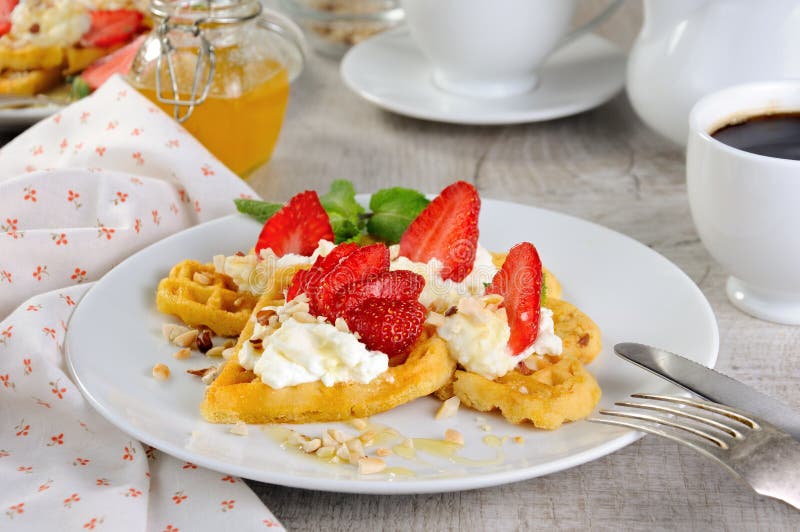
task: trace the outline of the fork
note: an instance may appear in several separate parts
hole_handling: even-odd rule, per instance
[[[605,417],[591,417],[588,421],[634,429],[663,437],[687,446],[716,461],[727,469],[734,476],[748,485],[758,494],[780,500],[800,510],[800,443],[789,435],[770,424],[746,412],[716,403],[675,396],[639,393],[630,395],[632,398],[668,403],[676,406],[667,406],[660,404],[624,401],[614,403],[627,410],[600,410],[599,414]],[[642,413],[642,409],[655,414]]]

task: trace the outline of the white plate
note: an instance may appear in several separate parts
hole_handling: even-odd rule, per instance
[[[551,432],[508,424],[500,416],[481,414],[486,421],[476,422],[477,413],[463,407],[455,418],[439,421],[432,418],[439,401],[425,397],[371,419],[413,437],[442,438],[446,428],[457,428],[467,440],[461,456],[484,460],[496,459],[498,450],[485,445],[480,424],[489,424],[494,435],[524,436],[525,444],[505,443],[500,449],[506,458],[493,465],[472,465],[426,456],[429,466],[392,457],[390,465],[413,469],[414,477],[379,475],[359,477],[352,466],[334,465],[281,449],[277,441],[252,426],[248,437],[229,434],[229,426],[204,423],[198,409],[205,387],[184,370],[209,366],[206,358],[195,354],[194,358],[183,362],[170,357],[176,349],[161,337],[161,325],[169,319],[157,312],[154,300],[156,285],[175,263],[187,258],[208,262],[214,254],[250,249],[260,230],[259,224],[239,214],[200,225],[154,244],[121,263],[98,282],[80,302],[70,321],[66,340],[67,362],[86,399],[106,418],[127,433],[174,456],[226,473],[286,486],[344,492],[385,493],[414,493],[461,490],[507,483],[559,471],[604,456],[638,439],[640,433],[580,421]],[[545,263],[562,281],[565,299],[577,305],[597,322],[603,333],[604,350],[589,368],[597,377],[603,390],[602,407],[638,391],[663,392],[675,389],[658,378],[619,359],[610,350],[615,343],[629,341],[658,345],[711,367],[716,359],[719,335],[711,307],[695,284],[673,264],[642,244],[603,227],[565,215],[513,203],[485,200],[481,214],[481,242],[491,250],[505,250],[522,239],[535,242]],[[160,361],[172,367],[172,377],[164,383],[152,379],[151,368]],[[320,434],[324,425],[300,426],[305,434]]]
[[[623,51],[607,40],[594,34],[587,34],[574,40],[552,55],[540,69],[540,84],[534,91],[508,98],[478,99],[452,94],[438,88],[432,81],[432,70],[428,61],[413,42],[406,27],[379,34],[353,47],[342,60],[340,71],[345,84],[357,94],[384,109],[416,118],[459,124],[488,125],[516,124],[554,119],[575,114],[595,107],[607,101],[620,91],[624,84],[626,59]]]
[[[63,109],[63,106],[55,105],[40,106],[14,109],[0,109],[0,131],[7,131],[22,130],[49,116],[50,116]]]

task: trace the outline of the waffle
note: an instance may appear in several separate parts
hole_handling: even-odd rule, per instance
[[[249,341],[254,329],[254,320],[250,320],[239,339],[233,356],[227,361],[220,374],[206,391],[200,411],[206,420],[213,423],[298,423],[338,421],[371,416],[432,393],[450,380],[456,365],[450,357],[443,340],[434,335],[422,334],[405,363],[392,367],[369,383],[337,383],[329,387],[318,381],[277,389],[264,384],[252,371],[245,370],[238,362],[238,352],[244,342]],[[283,303],[264,296],[257,305],[257,309]]]
[[[208,326],[215,334],[223,336],[237,336],[244,329],[248,319],[259,297],[247,292],[239,292],[237,286],[229,276],[216,272],[212,265],[189,260],[184,260],[173,267],[168,276],[160,281],[157,290],[157,306],[159,311],[175,315],[188,325],[193,327]]]
[[[536,427],[550,430],[558,428],[565,422],[581,419],[589,415],[600,400],[601,392],[598,383],[578,360],[563,359],[553,364],[544,361],[542,368],[529,375],[514,371],[492,381],[473,373],[459,370],[454,373],[453,392],[465,406],[481,411],[499,410],[506,419],[513,423],[531,422]]]
[[[45,92],[57,86],[63,80],[60,69],[41,69],[25,71],[14,71],[10,70],[0,73],[0,94],[34,95],[43,92]]]

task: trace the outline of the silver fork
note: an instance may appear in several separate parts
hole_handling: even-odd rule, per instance
[[[600,410],[599,414],[605,417],[593,417],[588,421],[629,428],[664,437],[687,446],[718,462],[737,478],[744,482],[759,494],[786,502],[800,510],[800,443],[789,435],[770,424],[746,412],[715,403],[675,396],[638,393],[630,396],[637,399],[671,403],[676,406],[667,406],[660,404],[625,401],[614,403],[627,410]],[[643,413],[642,409],[656,414]]]

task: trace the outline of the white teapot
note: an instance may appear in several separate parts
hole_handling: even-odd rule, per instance
[[[693,104],[705,94],[721,88],[750,81],[792,79],[800,79],[800,3],[796,0],[765,0],[757,2],[750,0],[644,0],[644,24],[630,54],[627,75],[627,92],[636,112],[650,127],[680,145],[686,145],[688,130],[688,115]]]

